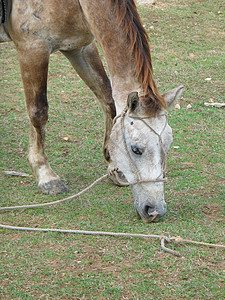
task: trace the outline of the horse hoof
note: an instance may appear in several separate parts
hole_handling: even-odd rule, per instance
[[[39,184],[39,188],[46,194],[51,194],[55,195],[60,194],[67,193],[69,190],[63,183],[60,179],[55,179],[45,183]]]

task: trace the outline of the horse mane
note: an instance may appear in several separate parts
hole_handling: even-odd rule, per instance
[[[131,52],[134,58],[136,65],[136,75],[140,82],[142,88],[144,92],[144,96],[140,98],[143,104],[146,109],[146,113],[151,114],[160,110],[166,107],[166,102],[162,95],[161,96],[159,92],[153,79],[153,70],[151,60],[151,56],[149,44],[149,39],[146,31],[144,28],[139,16],[134,0],[110,0],[111,4],[115,9],[118,18],[119,26],[123,27],[129,41]]]

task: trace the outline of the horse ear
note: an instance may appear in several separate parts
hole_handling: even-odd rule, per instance
[[[133,92],[128,95],[127,103],[128,109],[130,113],[134,112],[139,105],[139,99],[138,92]]]
[[[183,91],[184,87],[182,85],[169,91],[164,94],[163,95],[163,96],[166,101],[168,105],[168,107],[171,106],[174,101],[180,97]]]

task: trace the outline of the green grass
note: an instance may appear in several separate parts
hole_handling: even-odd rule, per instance
[[[225,160],[224,156],[225,140],[224,109],[210,108],[203,105],[211,99],[220,102],[224,102],[224,42],[222,34],[224,13],[218,14],[222,9],[222,1],[160,1],[152,9],[141,8],[140,13],[151,40],[152,57],[156,81],[161,91],[167,90],[181,84],[185,85],[185,92],[180,102],[181,110],[169,109],[169,121],[174,133],[174,143],[179,149],[171,148],[168,158],[168,181],[165,187],[165,196],[168,207],[167,215],[159,223],[145,224],[136,218],[132,195],[129,188],[116,188],[106,180],[76,200],[50,208],[1,213],[1,223],[23,226],[29,226],[139,233],[162,234],[211,243],[225,244],[224,233],[224,200],[225,196],[224,183]],[[0,299],[192,299],[224,299],[225,257],[222,250],[188,244],[168,246],[181,253],[182,257],[175,257],[161,250],[158,241],[152,240],[73,235],[54,233],[29,233],[0,230]],[[70,195],[82,189],[106,172],[107,168],[101,151],[103,135],[103,120],[101,110],[95,98],[62,55],[55,53],[51,58],[49,74],[48,93],[50,107],[49,122],[47,127],[46,150],[52,167],[65,181],[70,190]],[[0,135],[1,143],[0,184],[1,206],[20,205],[53,201],[63,196],[46,196],[39,191],[34,178],[7,177],[1,171],[10,170],[30,173],[26,160],[26,154],[28,145],[29,123],[25,110],[24,97],[17,57],[13,44],[1,44],[0,67],[2,71],[0,92],[1,120]],[[63,140],[64,136],[69,136],[69,143]],[[188,103],[192,105],[192,109],[187,110]],[[212,81],[205,81],[209,76]]]

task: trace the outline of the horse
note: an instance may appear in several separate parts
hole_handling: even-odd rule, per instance
[[[102,107],[105,124],[105,130],[103,146],[103,154],[106,161],[111,179],[118,185],[130,185],[134,196],[134,205],[138,216],[146,223],[159,220],[166,212],[166,204],[164,198],[164,185],[166,166],[166,154],[172,143],[172,130],[168,124],[165,109],[182,94],[183,86],[179,86],[161,96],[153,78],[153,71],[148,36],[139,16],[134,0],[27,0],[2,0],[3,6],[3,22],[0,26],[0,42],[13,41],[17,50],[24,89],[27,112],[30,120],[30,135],[27,159],[32,172],[37,179],[39,188],[46,194],[57,194],[66,192],[67,188],[57,174],[51,168],[45,150],[45,128],[48,118],[47,84],[49,57],[54,51],[60,51],[70,62],[75,70],[96,96]],[[101,48],[107,63],[110,76],[108,77],[98,53],[96,41]]]

